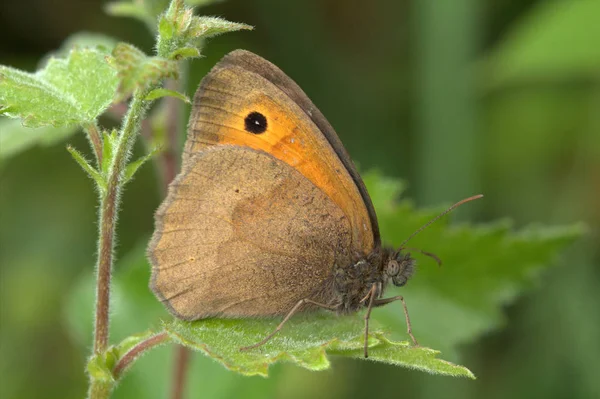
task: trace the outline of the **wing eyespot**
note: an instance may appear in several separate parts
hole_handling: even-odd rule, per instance
[[[267,119],[263,114],[259,112],[253,111],[247,115],[244,121],[245,123],[245,130],[250,133],[255,134],[260,134],[266,131],[268,126]]]

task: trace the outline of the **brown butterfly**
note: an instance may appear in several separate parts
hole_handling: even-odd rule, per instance
[[[173,315],[186,321],[212,317],[242,318],[286,316],[274,332],[260,342],[242,349],[254,348],[268,341],[295,312],[325,308],[344,315],[365,307],[365,357],[367,357],[368,326],[371,309],[398,300],[403,304],[410,337],[416,346],[403,296],[381,298],[385,288],[390,281],[397,286],[404,286],[415,270],[415,260],[401,249],[382,248],[376,215],[369,195],[359,174],[334,130],[297,84],[271,63],[250,52],[238,50],[225,56],[203,80],[195,96],[183,157],[182,170],[170,186],[167,197],[155,214],[156,228],[147,252],[152,265],[151,289]],[[477,196],[462,201],[451,208],[472,199]]]

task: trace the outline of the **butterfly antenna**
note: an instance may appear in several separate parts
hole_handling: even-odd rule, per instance
[[[399,248],[402,249],[406,243],[412,239],[415,236],[435,222],[439,219],[447,214],[452,211],[459,206],[463,204],[483,197],[484,195],[480,194],[462,200],[456,203],[434,218],[418,229],[413,233],[409,237],[403,241]]]

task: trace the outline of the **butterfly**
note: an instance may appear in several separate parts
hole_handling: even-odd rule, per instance
[[[264,344],[297,312],[324,308],[340,314],[349,314],[365,308],[365,358],[368,354],[367,348],[369,317],[372,309],[398,300],[403,303],[409,335],[417,346],[403,296],[383,297],[385,287],[390,283],[399,287],[405,285],[415,271],[415,260],[402,249],[385,248],[382,244],[375,210],[363,181],[333,128],[296,83],[272,63],[248,51],[236,50],[225,56],[202,81],[195,95],[182,160],[182,170],[170,185],[166,198],[155,214],[155,230],[147,251],[152,266],[151,289],[173,315],[180,319],[285,317],[277,329],[258,343],[241,349],[247,350]]]

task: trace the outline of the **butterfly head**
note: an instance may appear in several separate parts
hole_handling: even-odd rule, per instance
[[[384,267],[383,274],[389,279],[391,279],[394,285],[400,287],[404,286],[413,275],[416,268],[416,261],[409,253],[403,254],[400,251],[392,253]]]

